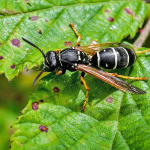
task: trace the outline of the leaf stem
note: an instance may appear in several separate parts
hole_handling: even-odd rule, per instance
[[[142,32],[138,38],[134,43],[133,45],[135,48],[136,49],[142,47],[143,44],[148,36],[148,35],[150,31],[150,18],[147,23],[143,29],[142,28]]]

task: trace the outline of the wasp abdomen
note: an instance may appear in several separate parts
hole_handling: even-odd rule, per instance
[[[130,48],[116,47],[108,47],[110,48],[106,48],[96,53],[92,58],[91,62],[94,67],[98,67],[99,68],[101,67],[105,69],[119,69],[124,68],[130,66],[134,63],[136,59],[136,55],[134,51],[129,49]]]

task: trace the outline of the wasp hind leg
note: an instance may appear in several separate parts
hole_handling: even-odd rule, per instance
[[[81,76],[80,78],[86,90],[86,94],[82,108],[82,111],[84,111],[86,107],[88,95],[89,89],[88,84],[87,86],[85,79],[84,81],[85,73],[83,72],[82,71]]]
[[[78,37],[76,44],[77,46],[81,46],[80,45],[79,43],[82,38],[82,35],[79,34],[76,29],[73,23],[70,23],[70,25],[75,33]]]
[[[116,73],[107,73],[110,75],[121,78],[135,80],[148,80],[148,78],[146,77],[131,77],[127,76],[119,75]]]
[[[147,52],[150,52],[150,49],[146,49],[148,50],[141,51],[137,51],[134,53],[139,54]]]

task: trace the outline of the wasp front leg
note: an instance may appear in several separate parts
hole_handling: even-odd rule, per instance
[[[80,78],[86,90],[86,94],[82,108],[82,111],[84,111],[87,103],[87,101],[89,89],[88,84],[87,86],[85,79],[84,81],[85,73],[83,72],[82,71],[81,76]]]
[[[70,23],[71,26],[73,30],[78,37],[76,44],[77,46],[81,46],[80,45],[79,43],[82,38],[82,35],[79,34],[76,29],[73,23]]]
[[[57,53],[61,51],[61,49],[56,49],[55,52]]]
[[[66,73],[66,72],[65,68],[64,70],[60,70],[56,72],[57,77],[58,75],[62,75]]]

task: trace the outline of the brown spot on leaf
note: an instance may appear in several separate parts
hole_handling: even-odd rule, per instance
[[[104,12],[106,13],[110,13],[111,12],[107,9],[106,8]]]
[[[16,47],[20,47],[20,40],[18,39],[12,39],[11,42],[12,45]]]
[[[40,100],[41,103],[45,102],[43,101],[45,100]]]
[[[81,84],[83,85],[83,82],[81,80],[80,83]]]
[[[42,31],[39,29],[36,31],[40,34],[42,34]]]
[[[48,22],[48,19],[45,19],[45,22]]]
[[[64,44],[66,47],[72,47],[72,42],[68,41],[65,41]]]
[[[0,56],[0,60],[4,58],[3,56]]]
[[[106,100],[106,102],[111,103],[113,102],[113,98],[111,97],[107,97]]]
[[[124,11],[125,13],[133,16],[134,14],[134,13],[131,9],[127,8],[125,8]]]
[[[10,67],[11,69],[15,69],[17,67],[15,65],[11,65]]]
[[[54,87],[53,90],[54,93],[57,93],[61,90],[57,87]]]
[[[12,125],[9,127],[12,128]]]
[[[48,132],[48,128],[46,126],[40,125],[39,127],[39,131],[40,130],[43,132]]]
[[[32,104],[32,108],[33,110],[37,110],[38,109],[38,105],[40,105],[36,102],[35,102],[33,103]]]
[[[39,19],[38,16],[33,16],[29,18],[33,21],[37,21]]]
[[[115,19],[111,17],[107,17],[107,20],[111,22],[115,21],[113,20]]]

